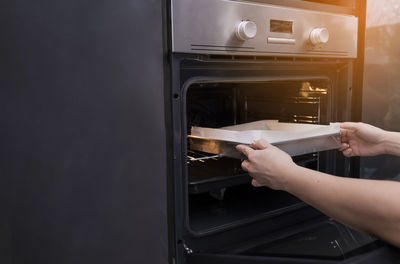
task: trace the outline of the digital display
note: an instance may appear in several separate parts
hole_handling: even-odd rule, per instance
[[[293,23],[292,21],[274,20],[270,20],[270,32],[283,33],[288,33],[292,34],[293,32]]]

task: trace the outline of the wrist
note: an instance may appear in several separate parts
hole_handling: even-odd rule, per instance
[[[293,162],[283,173],[282,178],[285,179],[283,183],[282,190],[287,192],[291,193],[291,190],[294,189],[296,178],[300,176],[300,173],[298,173],[301,169],[302,167]]]
[[[385,131],[385,135],[384,135],[382,144],[383,146],[383,152],[385,152],[381,154],[388,154],[400,156],[400,133],[396,132],[391,132]]]

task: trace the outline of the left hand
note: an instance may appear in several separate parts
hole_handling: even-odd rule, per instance
[[[242,168],[249,173],[249,175],[253,178],[252,183],[255,187],[265,186],[277,190],[284,190],[290,178],[294,173],[290,173],[298,166],[292,161],[292,159],[288,154],[274,146],[270,145],[267,141],[263,140],[254,141],[250,146],[242,145],[236,146],[237,151],[238,150],[248,157],[248,159],[242,162]]]
[[[386,154],[385,145],[386,140],[388,136],[388,132],[381,129],[365,123],[346,122],[341,124],[341,139],[342,143],[339,151],[343,152],[344,156],[348,157],[359,156],[373,156],[382,154]]]

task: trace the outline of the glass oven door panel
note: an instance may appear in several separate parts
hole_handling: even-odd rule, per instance
[[[225,83],[203,84],[194,84],[188,89],[187,96],[187,128],[189,132],[191,126],[214,127],[220,127],[262,119],[269,119],[273,118],[281,121],[300,122],[328,123],[331,119],[331,102],[332,98],[331,91],[331,84],[330,80],[325,80],[298,81],[294,81],[290,82],[282,81],[255,83]]]
[[[258,81],[222,82],[193,83],[188,89],[186,95],[186,129],[189,134],[191,126],[219,127],[266,119],[275,119],[285,122],[327,124],[333,118],[331,80],[325,78],[301,80]],[[186,166],[188,190],[188,226],[192,233],[201,234],[226,230],[235,226],[276,215],[283,214],[289,210],[296,210],[305,206],[302,202],[285,192],[279,192],[265,188],[253,188],[250,184],[251,179],[241,168],[241,160],[209,156],[205,153],[196,152],[188,148]],[[315,153],[294,158],[295,162],[303,166],[318,170],[320,165],[324,168],[324,154]]]
[[[242,255],[255,256],[271,256],[290,257],[309,258],[332,259],[345,259],[352,255],[351,252],[373,242],[374,240],[371,236],[353,231],[333,221],[329,220],[328,221],[318,224],[310,228],[292,235],[283,238],[258,245],[241,253]]]
[[[306,225],[297,225],[270,236],[260,237],[234,245],[226,249],[219,250],[205,254],[198,253],[188,258],[190,264],[199,263],[199,261],[206,261],[203,263],[358,263],[365,258],[366,255],[375,250],[379,251],[380,243],[370,236],[353,230],[346,227],[341,224],[329,219],[311,222]],[[378,259],[383,256],[374,256]]]

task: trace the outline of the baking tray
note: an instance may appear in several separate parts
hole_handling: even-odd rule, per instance
[[[281,123],[276,120],[262,120],[233,126],[217,128],[192,127],[190,136],[188,136],[190,149],[223,156],[228,157],[241,159],[245,158],[240,152],[235,149],[236,145],[241,144],[249,145],[254,141],[260,139],[265,139],[271,144],[286,152],[292,156],[296,156],[339,148],[341,143],[340,134],[340,125],[336,123],[328,125],[299,124],[297,123]]]

